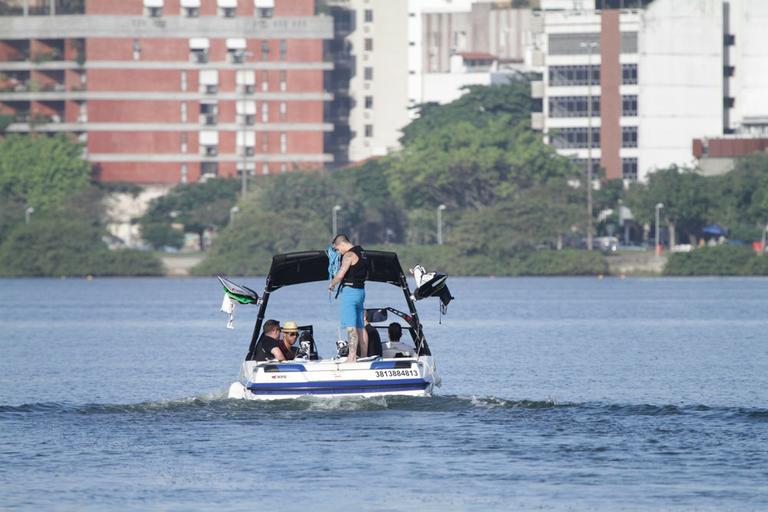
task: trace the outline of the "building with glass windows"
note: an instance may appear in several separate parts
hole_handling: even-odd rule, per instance
[[[64,132],[73,134],[85,144],[87,158],[94,163],[100,180],[153,184],[170,184],[197,180],[204,176],[235,176],[244,170],[251,174],[266,174],[327,165],[334,157],[325,151],[325,137],[334,127],[324,119],[324,104],[333,97],[324,87],[324,74],[334,66],[324,58],[324,44],[333,37],[333,19],[316,11],[315,0],[0,0],[0,115],[13,116],[8,132]]]

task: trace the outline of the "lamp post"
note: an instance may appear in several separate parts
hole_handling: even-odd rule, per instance
[[[587,250],[593,250],[593,238],[592,199],[592,148],[593,144],[592,129],[592,83],[593,79],[592,66],[592,60],[593,50],[597,47],[598,43],[594,41],[590,42],[580,42],[579,47],[588,49],[587,82],[587,93],[588,97],[587,112],[588,129],[587,136],[587,228]]]
[[[338,225],[337,218],[338,212],[343,208],[339,205],[335,205],[332,210],[332,234],[334,237],[337,233]]]
[[[655,253],[657,257],[661,256],[661,248],[659,238],[660,210],[664,207],[664,203],[657,203],[655,206]]]
[[[25,224],[29,224],[31,214],[35,211],[34,207],[27,207],[25,210]]]
[[[446,205],[442,204],[437,207],[437,245],[443,245],[442,226],[442,211],[446,209]]]
[[[230,210],[229,222],[230,226],[233,223],[235,216],[239,211],[239,207],[237,206],[233,206]]]
[[[761,244],[760,255],[764,255],[766,248],[765,250],[766,238],[766,233],[768,230],[768,225],[765,225],[762,231],[762,240]]]

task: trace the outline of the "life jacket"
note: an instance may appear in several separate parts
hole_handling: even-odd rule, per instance
[[[350,266],[342,282],[343,286],[348,286],[354,288],[364,288],[364,284],[368,274],[368,260],[363,249],[359,246],[354,246],[349,250],[358,256],[358,260],[355,264]]]

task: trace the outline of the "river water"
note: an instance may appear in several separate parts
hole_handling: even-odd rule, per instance
[[[219,284],[213,279],[0,279],[0,510],[310,510],[314,512],[345,510],[768,510],[768,279],[453,278],[449,282],[456,299],[440,324],[436,302],[420,303],[427,335],[444,382],[433,398],[325,399],[248,403],[224,399],[245,352],[257,309],[239,307],[234,330],[226,330]],[[321,355],[330,355],[336,335],[334,305],[329,305],[323,282],[274,292],[267,316],[315,325]],[[398,289],[375,284],[368,288],[367,306],[404,304]],[[242,282],[260,291],[264,279],[247,278]]]

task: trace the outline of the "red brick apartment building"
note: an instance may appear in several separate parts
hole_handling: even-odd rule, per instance
[[[324,89],[324,73],[334,66],[324,60],[324,42],[334,37],[331,17],[316,13],[315,0],[0,0],[0,114],[17,116],[7,130],[14,132],[65,132],[74,134],[87,145],[87,158],[95,164],[100,181],[163,184],[197,181],[203,175],[235,176],[245,167],[252,174],[267,174],[326,165],[333,157],[324,151],[324,135],[334,127],[324,121],[324,103],[332,98]]]

